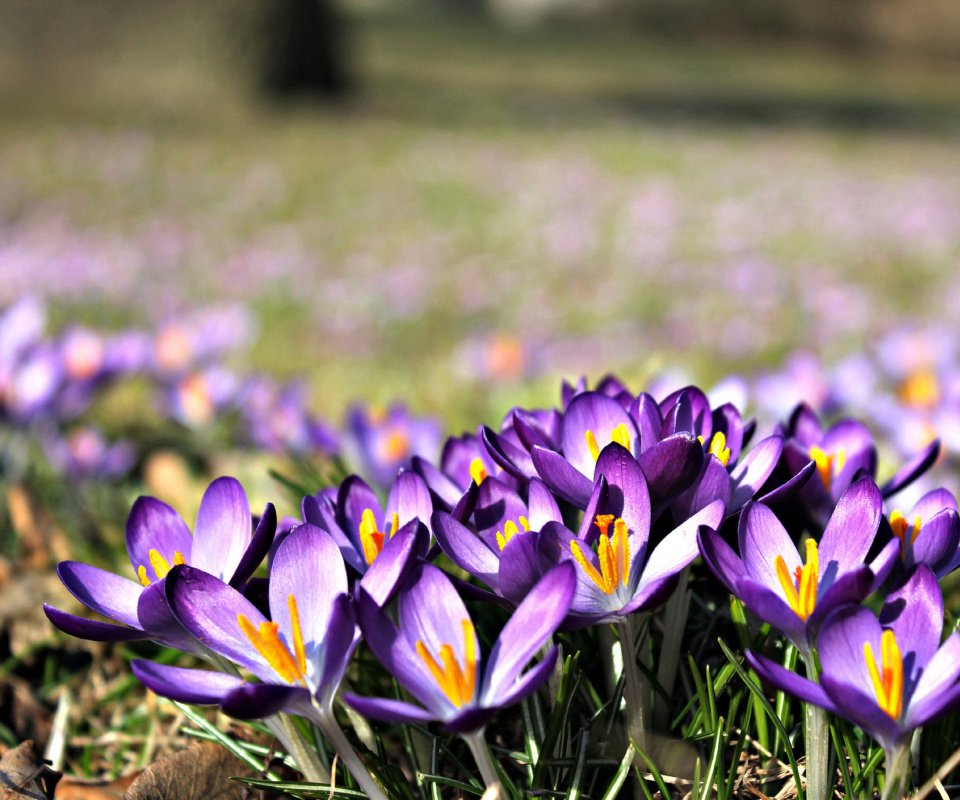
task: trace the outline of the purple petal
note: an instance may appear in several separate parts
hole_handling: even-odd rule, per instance
[[[656,546],[643,568],[637,587],[638,591],[651,581],[658,580],[676,574],[695,559],[699,553],[697,541],[697,534],[702,525],[716,530],[723,518],[725,506],[722,500],[717,500],[690,518],[670,533]],[[634,579],[634,570],[639,570],[640,564],[635,561],[631,566],[631,584]]]
[[[422,477],[428,488],[437,507],[447,511],[454,506],[462,494],[462,490],[433,464],[419,456],[414,456],[412,460],[412,470]]]
[[[579,508],[586,507],[593,489],[593,482],[569,463],[564,457],[553,451],[538,447],[534,447],[530,455],[540,477],[547,486],[557,494]]]
[[[341,594],[334,601],[327,628],[323,636],[323,670],[320,676],[318,693],[321,704],[325,706],[332,702],[355,650],[360,640],[354,605],[349,595]]]
[[[136,611],[139,597],[143,587],[137,583],[92,566],[72,561],[62,561],[57,568],[58,577],[71,594],[86,607],[116,621],[135,628],[141,628]]]
[[[792,576],[798,567],[802,566],[802,561],[795,545],[774,513],[766,506],[756,503],[748,503],[742,511],[739,526],[740,552],[747,574],[781,596],[783,590],[776,572],[775,561],[778,555],[783,557],[788,573]]]
[[[740,578],[747,576],[743,563],[726,541],[710,528],[704,527],[698,531],[698,541],[700,553],[713,574],[727,589],[730,593],[735,594],[735,585]]]
[[[837,707],[821,686],[773,662],[767,658],[754,653],[748,650],[745,655],[745,659],[750,666],[760,677],[763,681],[803,701],[826,709],[843,717],[843,711]]]
[[[907,551],[905,562],[908,567],[915,563],[924,563],[929,565],[939,577],[948,573],[952,561],[956,557],[960,543],[960,520],[956,511],[949,508],[935,515],[922,525],[917,537]]]
[[[315,719],[317,714],[311,703],[311,693],[303,687],[265,683],[263,684],[243,684],[226,693],[221,702],[221,707],[224,713],[237,719],[261,719],[280,712],[284,712]]]
[[[871,478],[863,477],[849,487],[840,498],[821,538],[818,550],[821,565],[833,561],[838,563],[841,573],[864,563],[877,532],[882,514],[882,499],[878,488]]]
[[[138,618],[143,629],[155,641],[169,647],[198,655],[208,654],[208,650],[182,626],[172,612],[166,598],[165,581],[155,582],[141,592],[138,604]]]
[[[414,472],[407,470],[402,470],[398,475],[390,491],[385,510],[385,518],[390,521],[395,512],[398,516],[399,526],[403,526],[411,520],[416,518],[427,524],[434,509],[429,490],[421,477]]]
[[[529,451],[535,445],[553,449],[547,433],[541,429],[538,423],[532,418],[519,409],[513,409],[512,413],[513,421],[513,427],[522,445]]]
[[[350,475],[342,481],[339,488],[336,504],[337,523],[358,549],[361,553],[359,529],[363,514],[368,508],[373,514],[378,530],[383,531],[384,520],[379,500],[368,484],[360,476]]]
[[[654,505],[669,501],[690,486],[700,473],[704,456],[703,450],[698,440],[692,434],[680,433],[665,439],[646,451],[640,456],[639,461],[648,485],[651,501]]]
[[[624,520],[632,532],[641,534],[645,542],[649,533],[650,523],[650,498],[644,475],[636,458],[627,450],[618,443],[610,443],[600,453],[593,478],[595,483],[601,475],[607,480],[609,495],[609,513]]]
[[[586,573],[578,563],[576,569],[577,584],[571,607],[571,612],[578,615],[599,616],[615,613],[622,605],[615,595],[610,595],[603,592]],[[573,560],[571,542],[580,547],[585,558],[599,572],[600,568],[596,553],[587,547],[584,542],[560,523],[548,523],[541,532],[540,548],[560,553],[563,560]]]
[[[511,521],[520,527],[520,516],[526,516],[528,509],[517,493],[495,478],[487,477],[479,487],[477,501],[474,511],[474,519],[484,541],[490,546],[496,546],[495,532],[503,532],[506,521]]]
[[[904,728],[911,729],[922,726],[938,717],[956,710],[960,704],[960,683],[956,683],[939,692],[926,694],[922,700],[909,708],[907,717],[904,724]],[[960,653],[960,648],[952,649],[951,655],[956,658]]]
[[[477,484],[471,480],[467,488],[459,499],[454,505],[450,513],[458,521],[463,522],[467,520],[474,512],[479,490]],[[503,477],[510,479],[508,475]]]
[[[838,680],[826,671],[820,677],[821,684],[836,706],[843,710],[837,712],[852,721],[880,743],[887,752],[903,744],[907,733],[884,711],[879,707],[876,696],[872,688],[866,690],[858,686],[851,686]]]
[[[366,561],[354,540],[348,537],[341,528],[337,520],[336,505],[328,498],[319,498],[309,495],[304,497],[301,505],[303,521],[326,531],[336,543],[346,564],[362,575],[367,571]]]
[[[521,701],[529,696],[548,680],[555,667],[560,648],[555,645],[547,653],[543,660],[517,679],[514,683],[502,686],[495,698],[491,689],[489,698],[484,694],[484,704],[495,705],[499,708],[507,707]]]
[[[219,705],[225,695],[232,690],[244,684],[244,680],[239,677],[213,671],[175,667],[158,664],[142,659],[133,659],[130,664],[131,670],[139,681],[158,695],[184,703],[200,705]]]
[[[928,492],[919,499],[910,512],[908,521],[912,521],[916,516],[920,516],[923,524],[925,524],[940,512],[947,509],[958,511],[957,501],[949,490],[941,488]]]
[[[310,645],[322,642],[326,633],[335,598],[348,590],[345,566],[336,543],[327,533],[310,524],[304,524],[293,530],[278,549],[271,571],[269,587],[269,600],[272,620],[278,624],[281,633],[288,637],[292,629],[289,597],[295,598],[301,630],[305,644]]]
[[[718,431],[724,433],[726,440],[726,446],[730,449],[729,464],[736,464],[740,456],[744,442],[744,432],[742,419],[739,410],[731,403],[725,403],[712,412],[712,432],[714,437]]]
[[[838,681],[853,687],[873,698],[873,705],[877,702],[865,656],[864,645],[869,642],[875,658],[879,660],[882,652],[881,645],[882,629],[879,621],[872,611],[862,606],[846,606],[833,612],[823,624],[817,642],[817,647],[824,674],[828,674]]]
[[[639,395],[631,406],[630,413],[640,433],[640,453],[644,452],[659,441],[663,422],[659,407],[652,395],[644,392]]]
[[[808,640],[806,623],[796,614],[779,594],[748,576],[737,581],[735,594],[742,599],[747,608],[760,619],[778,629],[803,652],[810,652],[811,644]]]
[[[493,461],[509,474],[521,482],[525,482],[537,474],[528,451],[510,442],[507,438],[496,433],[486,425],[482,430],[482,441]]]
[[[490,548],[471,531],[443,511],[435,511],[431,521],[434,534],[442,550],[455,564],[480,580],[495,591],[499,591],[499,579],[500,559]]]
[[[694,433],[694,415],[690,395],[686,389],[674,392],[661,402],[660,408],[664,421],[660,433],[660,438],[664,439],[679,432]]]
[[[170,506],[152,497],[141,496],[134,502],[126,522],[125,533],[127,551],[134,569],[145,566],[150,581],[160,579],[153,568],[149,555],[149,550],[156,550],[170,565],[174,564],[174,556],[178,551],[188,563],[192,557],[193,540],[186,524],[177,512]]]
[[[917,659],[922,668],[922,672],[910,699],[905,721],[906,727],[915,727],[921,725],[934,714],[940,712],[944,699],[944,693],[949,690],[956,691],[958,687],[952,686],[960,675],[960,635],[954,632],[949,635],[945,641],[926,664]],[[924,718],[918,723],[917,718]]]
[[[940,452],[940,440],[936,439],[900,468],[897,472],[881,489],[883,497],[890,497],[908,486],[924,473],[936,462]]]
[[[671,505],[675,520],[682,521],[690,517],[716,500],[722,501],[725,506],[730,502],[731,494],[731,481],[726,469],[717,457],[709,455],[704,458],[701,474],[691,487],[677,497]]]
[[[728,510],[731,512],[739,509],[757,493],[772,473],[780,457],[783,447],[782,437],[771,436],[758,443],[730,473],[731,493]]]
[[[275,508],[272,503],[267,503],[263,513],[254,531],[252,539],[239,564],[229,582],[235,588],[240,588],[251,577],[270,550],[276,533],[277,525],[277,516]]]
[[[575,569],[572,563],[561,563],[551,570],[536,584],[516,610],[501,632],[490,653],[480,694],[481,702],[485,704],[494,703],[512,685],[523,668],[541,646],[553,633],[566,615],[572,601],[576,584]]]
[[[437,713],[402,701],[384,698],[363,697],[348,693],[344,693],[343,699],[348,705],[367,718],[390,723],[413,724],[424,724],[438,719]]]
[[[595,459],[589,448],[586,437],[588,431],[592,432],[600,451],[612,441],[612,433],[621,424],[626,425],[631,441],[631,450],[637,448],[639,435],[632,418],[617,401],[605,395],[595,392],[586,392],[574,398],[567,409],[563,418],[562,443],[564,456],[574,468],[584,476],[593,477],[595,468]]]
[[[240,483],[231,477],[220,477],[208,486],[201,501],[194,533],[193,547],[190,564],[224,580],[229,580],[234,574],[250,544],[252,535],[252,518],[246,495]]]
[[[838,575],[831,574],[832,567],[828,565],[824,571],[824,563],[821,559],[820,564],[821,571],[818,592],[813,612],[808,619],[808,629],[815,630],[832,610],[842,605],[859,603],[870,593],[875,576],[867,565],[861,565]]]
[[[95,641],[109,642],[146,640],[151,637],[139,629],[116,624],[86,619],[67,613],[48,605],[44,604],[43,609],[47,617],[56,628],[74,637]]]
[[[806,487],[816,469],[815,461],[810,460],[788,480],[776,488],[759,498],[758,501],[767,505],[773,505],[787,499]]]
[[[595,483],[589,500],[586,506],[577,535],[585,544],[592,545],[597,541],[600,533],[600,528],[594,524],[598,515],[605,514],[610,510],[609,489],[606,479],[601,475]]]
[[[677,586],[679,579],[679,573],[671,573],[645,582],[632,599],[617,612],[617,616],[622,616],[640,611],[648,611],[653,610],[664,603],[673,593]]]
[[[916,665],[921,668],[932,659],[940,644],[944,613],[942,596],[936,576],[926,564],[920,564],[913,569],[899,586],[888,594],[880,615],[880,624],[893,630],[900,650],[905,654],[908,650],[916,653]]]
[[[424,555],[429,544],[429,535],[425,525],[415,518],[406,524],[385,543],[382,550],[369,567],[361,580],[362,585],[379,604],[384,605],[391,599],[396,589],[402,584],[416,557]]]
[[[874,576],[873,582],[869,592],[870,593],[877,591],[896,565],[899,559],[900,551],[899,541],[895,539],[891,539],[869,565],[870,569]]]
[[[543,566],[539,548],[539,532],[532,531],[515,534],[506,544],[499,560],[498,591],[515,605],[521,603],[543,574]]]
[[[562,516],[558,505],[552,494],[539,479],[533,478],[528,485],[528,520],[531,530],[538,531],[549,521],[562,522]]]
[[[823,438],[823,430],[818,416],[807,404],[801,403],[794,410],[789,421],[789,429],[795,439],[806,449],[814,445],[819,445]]]

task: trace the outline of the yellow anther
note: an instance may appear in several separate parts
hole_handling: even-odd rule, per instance
[[[727,466],[731,453],[730,448],[726,446],[726,439],[725,435],[722,431],[718,431],[712,438],[708,453],[717,457],[724,466]],[[702,437],[698,437],[702,441]]]
[[[291,621],[291,629],[296,663],[301,675],[306,675],[306,655],[302,632],[300,624],[297,604],[293,594],[288,595],[288,605]]]
[[[174,556],[174,566],[179,565],[185,565],[186,562],[184,557],[180,551],[175,551]]]
[[[608,533],[608,529],[615,519],[615,515],[611,514],[606,514],[604,515],[597,515],[594,521],[599,530],[601,536],[606,536]]]
[[[587,430],[585,433],[586,442],[595,463],[599,459],[600,449],[595,436],[591,430]]]
[[[274,622],[265,621],[261,623],[258,631],[245,615],[239,613],[237,617],[240,628],[257,651],[286,683],[304,682],[303,673],[298,666],[297,662],[280,639],[277,632],[278,624]]]
[[[519,528],[512,520],[508,520],[505,525],[503,533],[498,531],[496,535],[496,539],[500,550],[502,551],[507,543],[519,532]]]
[[[379,531],[372,509],[366,508],[362,514],[359,529],[359,533],[365,559],[368,565],[372,563],[382,550],[387,534]],[[398,515],[394,513],[393,528],[392,534],[396,531],[395,527],[398,523]]]
[[[621,580],[626,587],[629,577],[630,555],[628,535],[630,530],[622,519],[617,518],[614,523],[614,532],[612,536],[606,535],[610,522],[605,519],[606,515],[601,515],[603,523],[599,539],[597,554],[600,565],[599,572],[585,555],[578,541],[570,541],[570,551],[590,579],[606,594],[613,594]]]
[[[470,478],[479,486],[488,477],[488,473],[482,459],[478,456],[473,459],[470,463],[469,470]]]
[[[143,587],[149,586],[151,582],[147,575],[146,567],[144,565],[138,566],[137,573],[140,581]]]
[[[163,556],[155,549],[148,550],[148,557],[151,565],[158,579],[164,578],[171,568],[169,564]]]
[[[439,664],[421,639],[416,642],[416,650],[446,697],[458,708],[473,699],[476,680],[476,653],[474,628],[469,619],[463,619],[461,623],[464,637],[464,665],[462,669],[457,660],[452,645],[442,643],[439,655],[440,659]]]
[[[836,453],[828,455],[823,449],[815,445],[809,449],[809,455],[815,462],[817,471],[825,488],[829,491],[831,487],[833,475],[841,471],[845,463],[845,452],[843,448],[838,449]]]
[[[395,535],[399,527],[399,517],[398,512],[393,512],[391,521],[390,532],[390,538]]]
[[[883,631],[881,642],[882,658],[881,668],[878,667],[869,642],[864,642],[864,654],[867,667],[871,677],[879,706],[886,713],[894,720],[899,719],[902,709],[904,680],[902,658],[893,630],[887,629]]]
[[[530,532],[530,525],[528,519],[524,516],[521,515],[519,518],[520,525],[524,531]]]
[[[906,551],[908,543],[906,538],[907,532],[910,528],[910,525],[899,510],[894,510],[890,516],[890,523],[894,536],[899,539],[901,546],[901,559],[905,560]],[[914,522],[913,531],[908,541],[911,546],[916,539],[921,529],[921,517],[917,515]]]
[[[795,577],[790,575],[782,556],[778,555],[775,559],[775,568],[778,579],[791,609],[803,620],[807,620],[815,608],[817,595],[817,588],[819,577],[817,544],[815,540],[809,538],[806,543],[807,560],[805,565],[797,568]]]
[[[911,373],[901,384],[899,392],[900,399],[904,405],[926,409],[931,409],[937,406],[940,400],[940,388],[936,373],[931,368],[924,368]]]

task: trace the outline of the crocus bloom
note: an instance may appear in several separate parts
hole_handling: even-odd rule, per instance
[[[960,566],[960,520],[957,503],[952,493],[944,488],[925,493],[905,516],[899,509],[893,510],[888,518],[894,536],[900,541],[901,560],[906,568],[916,563],[926,563],[940,579]]]
[[[140,497],[134,504],[126,522],[126,546],[137,581],[131,580],[79,562],[65,561],[58,565],[58,575],[68,590],[85,606],[121,624],[117,625],[78,617],[46,605],[44,611],[55,626],[73,636],[100,641],[126,641],[150,638],[176,648],[195,652],[199,649],[196,640],[184,631],[170,615],[163,593],[163,581],[174,565],[191,564],[241,589],[268,552],[276,527],[277,519],[273,504],[268,504],[255,530],[245,492],[235,478],[223,477],[212,482],[202,497],[193,536],[177,511],[153,497]]]
[[[421,478],[413,472],[401,471],[391,488],[385,511],[370,486],[356,475],[348,476],[339,486],[335,503],[328,495],[306,496],[302,503],[303,519],[327,532],[337,544],[345,563],[361,576],[364,587],[379,603],[386,603],[403,578],[413,558],[426,556],[429,545],[429,522],[433,507],[429,491]]]
[[[819,628],[828,613],[841,605],[859,602],[878,587],[891,571],[899,554],[899,541],[890,541],[871,563],[865,562],[879,528],[882,502],[879,490],[870,478],[864,477],[855,482],[841,497],[820,541],[810,538],[805,543],[806,563],[802,560],[796,546],[774,513],[762,503],[749,503],[742,511],[739,526],[739,558],[721,537],[708,529],[701,529],[698,538],[702,555],[716,577],[755,614],[781,631],[806,655],[810,654]]]
[[[747,660],[762,678],[782,690],[854,722],[883,746],[889,763],[896,753],[909,745],[912,730],[960,706],[960,635],[953,631],[941,645],[943,625],[943,603],[936,577],[926,564],[917,565],[898,589],[889,595],[878,618],[864,606],[850,605],[836,610],[827,617],[817,639],[817,651],[822,670],[817,684],[748,651]]]
[[[412,469],[423,478],[431,494],[435,507],[447,511],[454,509],[473,485],[479,486],[487,476],[495,476],[506,482],[514,482],[492,459],[478,436],[469,433],[458,437],[449,437],[443,446],[438,467],[419,455],[412,458]]]
[[[358,604],[358,616],[364,638],[380,662],[392,673],[423,707],[398,700],[345,695],[345,701],[369,718],[418,724],[439,719],[450,732],[466,734],[482,730],[499,709],[528,697],[550,676],[558,653],[555,645],[541,662],[521,676],[523,668],[556,629],[565,616],[573,596],[575,583],[572,565],[560,565],[542,578],[517,608],[493,646],[484,664],[471,618],[449,578],[439,569],[424,562],[399,594],[399,630],[374,600],[361,591]]]
[[[716,499],[671,532],[649,552],[651,506],[647,483],[639,464],[628,451],[617,443],[610,443],[597,459],[595,484],[579,536],[558,523],[550,523],[544,528],[541,549],[559,552],[561,559],[576,562],[577,592],[570,609],[571,621],[581,625],[612,621],[638,611],[652,609],[661,604],[675,588],[681,571],[697,557],[697,530],[702,526],[716,528],[724,517],[724,502]],[[549,535],[553,537],[552,546],[546,542]]]

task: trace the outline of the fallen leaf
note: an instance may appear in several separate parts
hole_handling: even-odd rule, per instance
[[[8,751],[0,759],[0,800],[53,800],[55,787],[62,773],[53,770],[38,757],[32,741],[28,740]]]
[[[198,742],[184,750],[161,759],[150,766],[136,779],[123,796],[123,800],[240,800],[244,786],[231,777],[254,777],[256,772],[220,745],[210,742]]]
[[[55,800],[121,800],[125,792],[134,780],[134,776],[117,779],[111,782],[86,780],[65,776],[58,784],[54,796]]]

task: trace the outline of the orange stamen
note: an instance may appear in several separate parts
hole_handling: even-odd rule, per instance
[[[828,454],[817,445],[810,447],[809,453],[811,457],[815,462],[817,471],[825,488],[829,491],[831,487],[833,475],[841,471],[845,463],[845,451],[842,447],[834,454]]]
[[[593,565],[584,553],[578,541],[571,541],[569,546],[572,555],[590,579],[606,594],[613,594],[621,580],[626,587],[629,577],[630,553],[628,536],[629,530],[625,522],[617,517],[614,522],[614,531],[612,536],[607,534],[610,523],[605,517],[613,515],[599,515],[596,521],[601,530],[598,542],[597,554],[600,565],[599,571]]]
[[[480,457],[476,457],[470,462],[469,473],[472,479],[478,486],[489,476],[483,461]]]
[[[372,563],[382,550],[386,540],[396,533],[399,525],[398,513],[394,512],[389,534],[379,531],[372,509],[364,509],[359,527],[359,533],[365,559],[368,565]]]
[[[722,431],[718,431],[713,437],[708,452],[709,455],[713,455],[719,459],[723,466],[727,466],[731,455],[730,448],[726,446],[726,439],[725,435]]]
[[[901,559],[905,560],[907,545],[906,533],[910,529],[910,525],[899,510],[894,510],[890,516],[890,523],[894,536],[899,539],[901,546]],[[922,523],[920,516],[916,515],[912,532],[908,543],[912,545],[915,541],[920,531]]]
[[[631,450],[631,439],[629,430],[625,423],[621,423],[611,431],[611,442],[616,442],[628,450]],[[595,435],[592,430],[586,430],[585,436],[589,450],[595,462],[598,460],[601,449]]]
[[[882,669],[879,670],[869,642],[864,642],[864,655],[880,708],[894,720],[899,719],[902,710],[904,677],[902,657],[893,630],[885,629],[882,634],[881,647]]]
[[[237,614],[238,624],[243,632],[257,651],[286,683],[304,682],[303,674],[294,658],[278,636],[278,623],[267,621],[261,623],[258,631],[244,614]]]
[[[795,582],[789,572],[782,556],[776,556],[774,563],[777,576],[789,606],[802,620],[806,621],[815,609],[819,576],[818,553],[816,540],[808,539],[806,543],[807,557],[807,563],[795,570]]]
[[[442,644],[440,650],[440,662],[431,654],[422,640],[415,642],[417,651],[446,697],[459,708],[472,699],[475,691],[477,664],[474,628],[469,619],[462,619],[462,626],[464,641],[464,657],[465,661],[463,669],[457,661],[452,646],[448,644]]]
[[[305,649],[302,632],[300,624],[297,604],[293,594],[288,595],[288,605],[291,621],[291,627],[296,663],[301,675],[306,675],[306,658]]]

